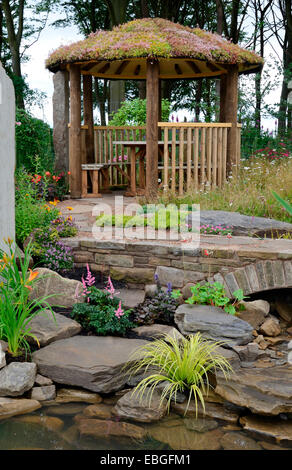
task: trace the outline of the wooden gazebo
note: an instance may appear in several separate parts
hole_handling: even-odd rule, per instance
[[[175,179],[174,149],[171,149],[173,169],[168,160],[169,144],[174,144],[174,132],[169,142],[169,131],[175,127],[173,123],[161,123],[160,79],[193,79],[207,77],[220,79],[220,123],[213,124],[216,132],[209,134],[209,139],[202,133],[200,146],[206,149],[206,160],[209,164],[210,173],[218,159],[223,171],[217,169],[212,181],[221,183],[228,172],[238,162],[238,125],[237,121],[238,87],[238,75],[242,73],[250,73],[259,71],[263,64],[263,59],[253,52],[242,48],[224,39],[218,35],[195,28],[189,28],[160,18],[136,20],[114,28],[112,31],[99,31],[90,34],[88,38],[67,46],[62,46],[51,54],[45,64],[51,72],[69,71],[70,89],[69,160],[71,197],[76,198],[81,197],[81,163],[96,164],[94,154],[94,135],[92,93],[92,77],[108,79],[129,79],[146,80],[147,113],[146,132],[146,195],[150,198],[155,198],[158,189],[159,149],[158,143],[161,138],[161,128],[164,132],[164,148],[162,152],[166,159],[163,169],[165,179],[170,169]],[[187,141],[180,133],[179,167],[180,194],[182,190],[184,176],[183,169],[184,161],[183,153],[186,149],[186,165],[189,187],[191,171],[196,178],[198,174],[198,168],[204,164],[199,158],[198,142],[199,138],[198,124],[191,123],[183,125],[187,128],[193,127],[194,135],[188,130]],[[81,112],[82,108],[81,75],[83,79],[83,106],[84,126],[86,130],[86,162],[82,161],[81,153],[82,139]],[[191,153],[190,146],[194,146],[194,157],[191,162]],[[229,128],[225,143],[223,130]],[[201,123],[201,128],[213,126]],[[220,138],[223,143],[219,145]]]

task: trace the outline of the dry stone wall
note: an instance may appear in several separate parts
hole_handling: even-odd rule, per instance
[[[174,288],[187,288],[192,284],[203,281],[220,282],[225,286],[227,294],[231,297],[233,292],[239,288],[243,289],[245,295],[257,292],[280,288],[292,288],[292,249],[281,251],[276,251],[243,248],[231,249],[225,247],[209,250],[202,248],[190,250],[185,250],[178,246],[163,244],[155,244],[148,242],[129,243],[123,242],[88,240],[73,240],[67,239],[66,243],[70,244],[74,248],[75,267],[85,267],[88,262],[92,270],[100,271],[116,280],[122,280],[141,287],[154,283],[154,274],[158,274],[161,284],[165,286],[170,282]]]
[[[3,68],[0,63],[0,248],[4,248],[3,238],[15,239],[15,223],[14,200],[14,180],[15,158],[15,105],[14,88],[12,83],[5,73]]]

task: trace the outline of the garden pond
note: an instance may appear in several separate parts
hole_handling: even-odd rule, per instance
[[[288,448],[265,441],[259,436],[255,437],[246,432],[235,423],[219,421],[209,417],[204,418],[184,417],[174,413],[169,414],[157,423],[145,423],[133,424],[129,422],[120,422],[117,418],[113,417],[103,420],[97,419],[101,425],[95,426],[96,419],[86,416],[86,410],[91,406],[87,403],[69,403],[49,406],[45,406],[29,415],[23,415],[1,421],[0,426],[0,450],[283,450]],[[141,431],[142,438],[133,437],[133,429],[139,427]],[[89,427],[88,422],[92,422],[92,435],[86,434]],[[80,425],[83,419],[86,423],[85,427]],[[113,405],[107,405],[109,412]],[[113,429],[116,436],[110,435]]]

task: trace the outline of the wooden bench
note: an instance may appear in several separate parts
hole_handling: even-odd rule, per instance
[[[100,191],[99,182],[102,181],[103,192],[110,192],[109,187],[109,165],[101,164],[81,164],[82,180],[82,185],[81,198],[97,198],[102,197],[99,191]],[[88,176],[90,177],[92,186],[92,193],[88,193]]]

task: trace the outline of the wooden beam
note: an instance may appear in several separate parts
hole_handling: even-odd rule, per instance
[[[84,120],[84,125],[87,126],[85,142],[86,142],[86,162],[81,163],[95,163],[94,152],[94,132],[93,109],[92,86],[92,79],[91,75],[83,75],[83,98]]]
[[[178,65],[180,64],[175,64],[175,70],[178,75],[182,75],[182,71],[180,66]]]
[[[137,76],[140,74],[141,69],[141,65],[139,64],[138,64],[135,69],[134,71],[134,75]]]
[[[117,69],[115,73],[116,75],[120,75],[129,63],[131,61],[126,60],[122,62]]]
[[[81,194],[81,77],[79,65],[71,64],[70,69],[70,117],[69,140],[69,163],[70,177],[69,184],[70,194],[72,198],[80,198]]]
[[[97,73],[101,73],[104,74],[110,67],[110,63],[107,63],[103,65],[97,72]]]
[[[188,64],[195,74],[202,74],[202,71],[201,70],[194,62],[190,61],[187,60],[186,63]]]
[[[159,99],[159,62],[151,59],[147,61],[147,70],[146,89],[147,105],[146,128],[146,196],[148,199],[153,201],[157,197],[158,187],[158,127],[159,107],[158,103]]]
[[[214,64],[212,63],[206,62],[206,67],[213,72],[219,72],[222,70]]]
[[[82,71],[89,71],[96,66],[96,63],[92,63],[92,62],[87,64],[83,66],[82,67]]]

